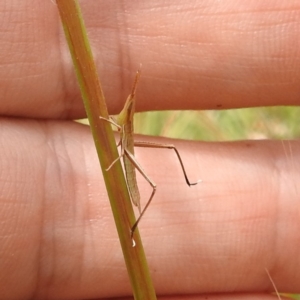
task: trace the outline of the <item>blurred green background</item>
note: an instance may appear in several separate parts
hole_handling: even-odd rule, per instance
[[[296,139],[300,137],[300,126],[298,126],[298,122],[300,115],[300,107],[264,107],[260,108],[234,109],[229,110],[211,111],[171,111],[138,113],[135,114],[135,133],[169,137],[194,140],[215,141],[220,141],[254,139]]]

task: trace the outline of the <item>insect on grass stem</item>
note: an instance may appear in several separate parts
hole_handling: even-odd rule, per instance
[[[132,90],[126,101],[122,110],[118,115],[114,115],[107,119],[100,116],[101,119],[110,123],[116,127],[120,133],[120,140],[118,144],[121,148],[119,157],[112,162],[105,170],[109,171],[117,161],[123,158],[126,182],[132,203],[138,208],[140,214],[138,218],[131,228],[130,233],[132,241],[133,239],[133,235],[146,210],[149,206],[156,192],[156,185],[145,172],[140,164],[134,156],[134,147],[142,147],[153,148],[170,149],[174,150],[179,162],[184,175],[185,180],[188,186],[197,185],[201,180],[194,182],[189,181],[183,162],[178,151],[174,145],[168,144],[153,143],[149,142],[134,141],[133,131],[134,132],[133,120],[135,111],[135,100],[137,85],[140,78],[140,71],[137,71]],[[144,208],[141,210],[140,195],[137,183],[135,170],[136,168],[150,185],[152,188],[152,192]]]

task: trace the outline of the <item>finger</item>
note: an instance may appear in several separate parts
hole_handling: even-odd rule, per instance
[[[142,63],[142,77],[138,92],[138,110],[185,109],[242,107],[264,105],[299,104],[300,59],[297,42],[300,30],[299,15],[300,11],[297,1],[266,2],[256,1],[242,3],[238,1],[198,2],[176,0],[167,5],[161,1],[133,1],[121,2],[99,1],[82,1],[81,6],[106,97],[109,103],[109,108],[112,113],[118,113],[130,90],[135,72]],[[35,5],[30,0],[18,1],[5,0],[0,3],[1,20],[1,34],[3,47],[0,47],[0,71],[1,79],[0,90],[3,100],[0,104],[0,113],[12,116],[59,118],[76,118],[85,116],[70,57],[55,4],[50,0],[41,5]],[[18,24],[11,30],[11,23]]]
[[[192,143],[173,141],[180,152],[190,180],[202,178],[202,183],[192,187],[187,187],[180,166],[173,151],[136,148],[136,157],[147,173],[157,183],[157,193],[139,226],[150,267],[158,294],[163,295],[206,293],[249,292],[255,293],[275,291],[265,271],[268,270],[279,291],[299,292],[300,281],[299,272],[299,173],[300,142],[286,142]],[[1,162],[0,249],[0,299],[40,298],[59,299],[105,297],[119,297],[131,294],[129,283],[100,170],[88,128],[71,122],[49,122],[15,121],[1,120]],[[152,188],[139,176],[139,185],[142,199],[148,199]]]

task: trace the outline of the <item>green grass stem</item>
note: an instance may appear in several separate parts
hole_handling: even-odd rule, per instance
[[[122,248],[135,299],[151,300],[156,298],[146,259],[138,230],[135,231],[134,238],[136,246],[132,248],[132,241],[130,237],[130,230],[135,221],[134,214],[120,161],[109,171],[104,170],[118,157],[118,153],[113,133],[109,123],[100,119],[99,116],[108,118],[108,113],[103,94],[90,47],[79,5],[77,0],[56,0],[67,40],[69,46],[86,111],[91,128],[110,201]]]

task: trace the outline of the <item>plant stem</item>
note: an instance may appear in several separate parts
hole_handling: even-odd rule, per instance
[[[77,77],[80,87],[86,111],[90,124],[104,178],[110,201],[122,248],[133,291],[135,300],[145,299],[149,300],[156,299],[156,297],[145,256],[138,230],[135,231],[134,238],[137,246],[132,247],[132,241],[130,237],[130,232],[131,226],[135,223],[135,219],[121,164],[118,162],[108,171],[104,170],[119,156],[111,127],[108,123],[98,118],[99,116],[108,119],[108,113],[104,97],[98,77],[80,10],[80,8],[77,0],[56,0],[73,61]]]

